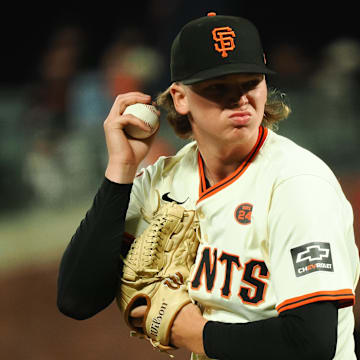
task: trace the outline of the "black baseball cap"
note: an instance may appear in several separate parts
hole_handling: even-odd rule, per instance
[[[174,40],[171,49],[171,60],[170,65],[172,82],[180,81],[185,84],[190,84],[230,74],[243,73],[253,73],[270,74],[275,73],[267,67],[263,49],[258,31],[254,24],[245,18],[232,16],[217,15],[212,12],[205,16],[191,21],[182,28]]]

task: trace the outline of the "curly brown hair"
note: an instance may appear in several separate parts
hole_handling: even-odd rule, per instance
[[[167,120],[173,128],[175,132],[180,138],[187,139],[192,138],[192,130],[190,122],[187,115],[181,115],[176,111],[170,91],[170,86],[169,88],[157,96],[156,103],[161,109],[165,110]],[[290,106],[285,103],[285,94],[282,93],[275,89],[269,89],[268,94],[267,101],[265,105],[264,115],[262,125],[271,129],[276,129],[280,121],[286,119],[291,112]]]

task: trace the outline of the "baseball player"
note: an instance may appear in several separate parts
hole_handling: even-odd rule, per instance
[[[128,139],[122,129],[130,122],[145,130],[147,126],[134,116],[122,114],[127,106],[138,102],[151,103],[151,96],[141,93],[126,93],[118,96],[104,124],[109,158],[104,180],[91,207],[64,254],[59,273],[58,306],[65,315],[80,319],[91,317],[111,303],[117,291],[124,231],[130,237],[138,237],[148,225],[141,213],[152,213],[159,202],[174,201],[188,209],[195,209],[200,223],[201,239],[188,288],[193,303],[184,307],[177,316],[171,331],[171,344],[191,350],[193,358],[236,359],[250,357],[254,359],[355,359],[353,334],[354,318],[352,307],[360,269],[359,253],[354,240],[352,210],[335,176],[326,164],[313,154],[271,130],[273,124],[287,116],[290,110],[281,101],[273,100],[267,88],[266,77],[271,71],[267,66],[258,32],[254,25],[244,18],[211,14],[185,24],[174,41],[171,52],[171,85],[159,98],[158,103],[167,110],[169,121],[178,135],[192,140],[173,157],[161,157],[157,162],[138,173],[138,166],[148,151],[155,135],[145,140]],[[132,312],[135,325],[145,315],[141,306]]]

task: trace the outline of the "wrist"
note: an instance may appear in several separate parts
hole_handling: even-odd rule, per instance
[[[192,337],[193,338],[193,342],[191,345],[189,350],[196,354],[201,355],[205,355],[204,342],[203,343],[204,335],[203,335],[205,324],[209,321],[207,320],[201,316],[196,322],[197,326],[195,332]]]
[[[137,166],[130,164],[117,162],[114,160],[110,159],[107,166],[105,173],[105,177],[109,180],[113,182],[121,184],[125,184],[132,183],[137,172]]]
[[[202,317],[202,321],[200,325],[201,326],[201,330],[200,334],[201,338],[199,344],[200,342],[201,346],[199,349],[201,351],[200,354],[205,354],[204,339],[204,330],[205,326],[208,321],[208,320]]]

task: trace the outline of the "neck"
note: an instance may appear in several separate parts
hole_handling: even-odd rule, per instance
[[[204,142],[197,140],[198,147],[204,162],[204,168],[205,174],[211,185],[213,185],[224,179],[237,169],[251,151],[257,140],[258,132],[256,136],[245,143],[242,143],[233,145],[225,144],[211,144],[208,140]]]
[[[205,175],[209,182],[210,182],[211,186],[219,182],[224,179],[237,169],[240,165],[242,161],[241,159],[237,160],[222,160],[222,157],[218,157],[211,155],[211,152],[203,152],[199,147],[199,150],[203,158]]]

